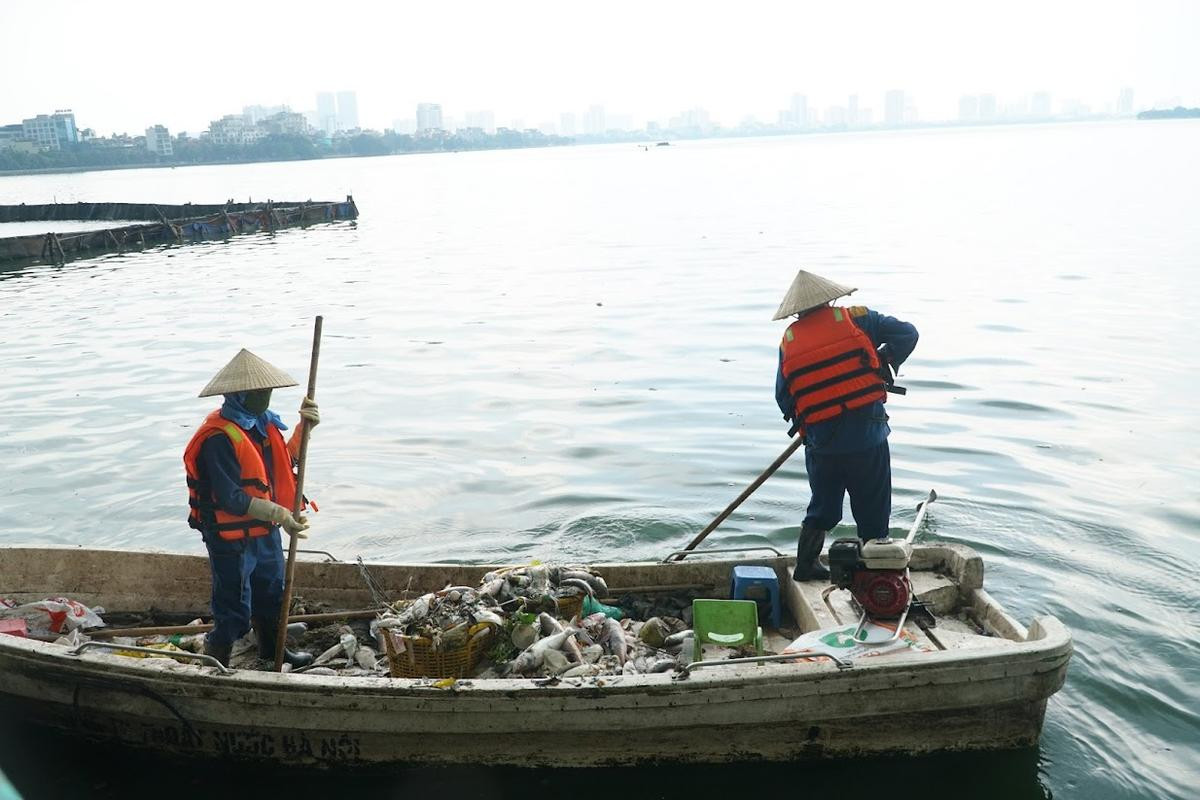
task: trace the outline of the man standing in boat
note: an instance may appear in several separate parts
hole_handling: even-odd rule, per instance
[[[206,638],[206,651],[228,666],[232,644],[254,627],[261,659],[274,660],[278,621],[284,588],[285,563],[279,528],[302,539],[309,526],[304,516],[293,517],[296,490],[295,465],[304,424],[315,427],[320,421],[317,404],[307,397],[302,401],[299,424],[286,444],[281,431],[287,428],[278,415],[268,409],[272,389],[299,385],[290,376],[243,348],[206,386],[199,397],[224,395],[224,404],[209,414],[188,443],[184,456],[189,496],[189,525],[200,531],[209,554],[212,577],[212,610],[215,626]],[[285,650],[285,662],[300,667],[312,661],[311,654]]]
[[[861,306],[833,307],[832,301],[857,291],[800,269],[776,313],[775,320],[796,316],[783,335],[776,379],[776,399],[785,419],[793,423],[789,433],[802,436],[811,497],[799,536],[795,580],[827,579],[828,571],[818,560],[827,534],[842,518],[844,498],[847,491],[860,540],[887,537],[891,507],[891,479],[888,416],[884,409],[888,382],[883,376],[898,368],[912,352],[919,338],[915,326]]]

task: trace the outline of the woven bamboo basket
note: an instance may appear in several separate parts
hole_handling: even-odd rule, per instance
[[[432,641],[428,638],[401,635],[385,629],[384,643],[391,676],[399,678],[458,678],[469,677],[474,671],[494,638],[496,626],[489,622],[480,622],[470,628],[465,643],[460,647],[448,650],[434,650]]]
[[[567,596],[556,598],[558,617],[565,620],[570,620],[582,611],[583,595],[575,595],[573,596]]]

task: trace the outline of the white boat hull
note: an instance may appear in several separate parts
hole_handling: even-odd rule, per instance
[[[328,766],[379,764],[502,764],[548,766],[799,759],[1027,746],[1039,738],[1047,698],[1063,684],[1071,651],[1070,634],[1055,618],[1041,617],[1002,649],[972,648],[861,659],[844,671],[827,662],[729,666],[695,671],[682,681],[661,673],[541,684],[528,680],[462,680],[450,688],[436,688],[432,682],[385,678],[290,675],[240,670],[225,676],[212,668],[165,659],[133,659],[92,651],[72,656],[60,645],[0,636],[0,706],[31,721],[87,735],[177,754]],[[604,575],[627,573],[622,584],[648,573],[678,584],[712,572],[713,563],[674,565],[597,565]],[[203,558],[155,555],[175,566],[175,581],[191,588]],[[480,573],[483,567],[371,567],[374,574],[401,576],[423,568]],[[96,599],[85,585],[57,587],[85,602]],[[335,568],[349,565],[306,564],[308,580]],[[12,573],[0,565],[0,596],[11,586]],[[977,603],[993,603],[984,591],[967,588]],[[178,602],[194,602],[190,588]]]

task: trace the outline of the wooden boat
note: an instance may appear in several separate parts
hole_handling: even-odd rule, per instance
[[[780,760],[1028,746],[1038,739],[1048,697],[1062,686],[1072,650],[1070,633],[1055,617],[1043,616],[1022,627],[984,589],[981,557],[960,544],[916,545],[911,563],[914,592],[933,609],[938,625],[926,632],[911,622],[905,628],[932,650],[860,659],[845,667],[827,660],[707,665],[683,673],[546,681],[503,679],[443,682],[375,677],[308,676],[241,670],[226,673],[213,666],[161,658],[141,659],[0,635],[0,708],[43,725],[175,754],[329,766],[396,763],[584,766],[662,761],[725,762],[747,759]],[[26,601],[60,594],[113,612],[153,607],[168,613],[205,610],[211,586],[205,557],[159,553],[47,548],[8,548],[0,552],[0,595]],[[796,634],[855,618],[842,591],[821,600],[825,583],[791,581],[791,560],[779,554],[717,560],[703,552],[685,561],[593,565],[616,594],[639,587],[699,587],[707,597],[729,597],[731,568],[738,563],[773,567],[789,617],[782,629],[764,631],[770,650],[780,651]],[[296,593],[347,609],[368,607],[372,599],[356,565],[306,558],[296,568]],[[446,564],[402,565],[369,565],[372,576],[386,588],[431,591],[450,585],[474,585],[491,566]]]

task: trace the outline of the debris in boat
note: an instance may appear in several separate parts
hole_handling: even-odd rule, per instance
[[[24,619],[28,633],[41,634],[54,634],[68,632],[80,628],[100,627],[106,625],[101,616],[105,611],[102,607],[90,608],[79,602],[63,597],[52,597],[43,600],[23,603],[7,598],[0,598],[0,618],[15,619]]]
[[[893,638],[896,628],[874,622],[867,622],[864,629],[865,641],[856,640],[854,636],[858,625],[845,625],[811,631],[798,637],[783,650],[784,654],[796,653],[801,656],[807,653],[824,653],[847,659],[881,656],[901,652],[936,652],[936,648],[920,641],[907,629],[902,630],[899,637]],[[797,661],[826,661],[820,658],[798,658]]]
[[[386,605],[376,618],[343,620],[309,629],[303,621],[289,625],[288,640],[318,655],[310,666],[289,670],[290,674],[458,679],[516,677],[556,680],[560,677],[610,683],[622,675],[662,673],[684,666],[691,661],[694,637],[690,627],[690,603],[697,592],[628,594],[619,598],[620,607],[604,605],[598,598],[609,598],[609,587],[603,577],[587,567],[535,563],[488,572],[475,587],[454,585]],[[180,632],[136,638],[113,636],[109,640],[118,645],[147,646],[163,650],[163,658],[176,651],[204,652],[205,633]],[[274,664],[260,657],[253,630],[232,645],[230,664],[234,669],[270,671]],[[75,604],[75,626],[57,641],[74,647],[88,640],[80,626],[100,627],[102,610]],[[293,613],[336,613],[328,603],[295,596],[291,608]],[[746,654],[727,648],[709,649],[708,658],[733,658]],[[193,619],[186,627],[203,625],[202,619]],[[158,622],[153,611],[144,621]],[[56,597],[52,602],[71,603]]]

